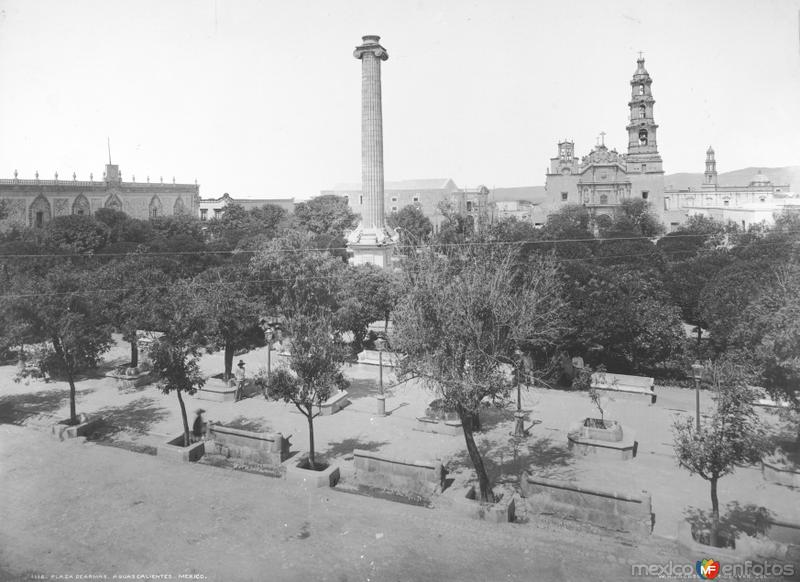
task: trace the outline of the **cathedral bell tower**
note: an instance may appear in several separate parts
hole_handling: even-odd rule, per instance
[[[655,102],[651,89],[652,80],[644,65],[644,58],[640,55],[637,64],[637,68],[630,83],[632,91],[631,101],[629,102],[630,118],[627,128],[629,138],[627,159],[628,163],[628,173],[663,173],[662,161],[657,148],[657,125],[654,120],[653,106]]]
[[[706,153],[704,186],[717,186],[718,182],[718,176],[716,168],[715,153],[712,147],[710,145]]]

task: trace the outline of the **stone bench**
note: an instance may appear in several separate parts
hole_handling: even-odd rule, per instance
[[[243,461],[271,467],[276,469],[289,457],[290,441],[291,436],[285,437],[280,433],[255,432],[228,427],[220,424],[209,423],[206,442],[211,451],[229,458],[239,459]]]
[[[348,392],[344,390],[341,390],[327,399],[327,400],[319,405],[319,416],[327,416],[332,415],[341,410],[350,404],[348,397]]]
[[[645,395],[651,397],[651,404],[655,404],[657,397],[654,386],[654,378],[619,374],[614,374],[606,372],[597,372],[592,374],[591,379],[591,386],[593,389]]]
[[[443,489],[446,472],[442,462],[438,460],[410,460],[395,458],[364,450],[357,449],[353,450],[355,473],[355,484],[395,492],[415,497],[421,497],[426,500]]]
[[[358,354],[357,358],[358,364],[380,365],[381,358],[379,350],[364,350]],[[397,365],[398,357],[397,353],[388,351],[383,351],[382,362],[384,367],[394,367]]]
[[[534,512],[587,522],[607,529],[628,531],[639,534],[650,535],[653,522],[651,500],[650,494],[645,491],[636,494],[583,486],[579,486],[571,482],[549,479],[526,473],[521,484],[528,506]]]

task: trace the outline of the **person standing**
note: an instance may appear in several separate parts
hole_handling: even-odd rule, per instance
[[[238,401],[244,398],[244,388],[246,376],[245,367],[245,363],[242,359],[238,363],[237,368],[235,372],[235,377],[237,385],[237,388],[235,397],[235,401]]]
[[[205,410],[201,408],[196,410],[196,417],[193,424],[192,437],[192,441],[196,442],[200,441],[204,437],[206,429],[206,424],[202,416]]]

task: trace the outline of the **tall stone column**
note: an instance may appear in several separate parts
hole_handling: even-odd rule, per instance
[[[352,260],[353,264],[371,263],[382,266],[388,266],[393,236],[386,228],[384,206],[384,183],[381,82],[381,61],[388,60],[388,52],[379,43],[380,37],[375,35],[362,36],[363,43],[354,50],[354,57],[362,61],[362,144],[362,210],[361,223],[348,237],[349,247],[353,254]]]
[[[383,162],[382,107],[381,82],[381,61],[388,60],[388,52],[379,44],[380,36],[369,35],[363,37],[364,43],[354,51],[354,56],[362,61],[362,192],[364,198],[362,219],[364,229],[380,228],[384,226],[384,185]]]

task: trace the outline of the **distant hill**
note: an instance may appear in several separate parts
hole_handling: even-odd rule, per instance
[[[749,184],[754,176],[760,171],[768,177],[773,184],[790,185],[790,191],[800,192],[800,166],[790,166],[778,168],[767,168],[751,167],[718,174],[718,183],[722,186],[745,186]],[[494,188],[490,192],[490,202],[520,200],[540,204],[546,200],[545,186],[521,186],[517,187]],[[676,173],[665,175],[665,187],[671,189],[684,189],[700,187],[703,183],[704,173]]]
[[[800,190],[800,166],[790,166],[779,168],[765,168],[751,167],[718,174],[718,183],[722,186],[745,186],[749,184],[754,176],[760,171],[768,177],[773,184],[790,185],[793,191]],[[699,187],[703,184],[704,173],[677,173],[665,175],[665,186],[670,189],[685,189]]]

